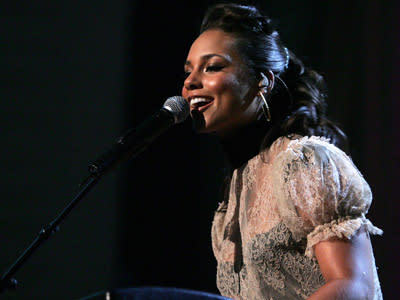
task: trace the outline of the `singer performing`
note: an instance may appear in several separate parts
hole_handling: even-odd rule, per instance
[[[329,299],[383,299],[370,238],[370,234],[383,234],[365,217],[373,200],[369,186],[346,152],[346,137],[342,130],[326,117],[326,91],[323,77],[305,65],[284,44],[269,18],[261,14],[255,7],[230,4],[218,4],[209,8],[203,20],[199,35],[190,47],[184,67],[186,75],[181,94],[188,101],[195,130],[199,133],[213,134],[219,137],[230,165],[224,187],[225,193],[215,212],[212,228],[212,247],[218,264],[216,280],[219,291],[224,296],[238,300]]]

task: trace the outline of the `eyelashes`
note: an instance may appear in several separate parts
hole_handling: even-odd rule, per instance
[[[221,70],[225,67],[222,65],[209,65],[211,66],[207,66],[205,70],[207,72],[216,72]]]
[[[204,72],[216,72],[220,71],[226,67],[223,65],[210,65],[204,68]],[[188,72],[184,72],[183,77],[183,79],[185,79],[190,76],[191,72],[187,71]]]

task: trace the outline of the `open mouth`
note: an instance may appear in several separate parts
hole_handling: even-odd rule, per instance
[[[191,109],[194,110],[199,110],[197,111],[202,112],[204,111],[210,106],[211,106],[214,100],[209,98],[196,97],[196,98],[191,99],[190,104]]]

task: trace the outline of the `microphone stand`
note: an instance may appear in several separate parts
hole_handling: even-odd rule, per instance
[[[172,114],[164,110],[160,110],[147,121],[136,129],[130,129],[107,151],[102,155],[93,163],[89,165],[89,171],[90,175],[79,185],[80,189],[76,196],[56,218],[41,230],[36,238],[31,244],[0,279],[0,294],[8,290],[15,290],[17,286],[18,282],[13,276],[41,245],[57,232],[59,231],[59,226],[66,218],[72,210],[83,198],[99,181],[102,176],[113,168],[118,164],[132,157],[136,156],[144,150],[157,135],[161,134],[162,130],[156,130],[162,125],[168,125],[173,124]],[[151,138],[149,138],[149,133],[152,133]]]
[[[99,181],[102,175],[108,172],[118,164],[142,152],[149,145],[152,140],[162,132],[161,130],[156,130],[160,125],[165,123],[168,125],[173,123],[172,115],[165,111],[161,110],[145,123],[135,129],[131,129],[124,135],[107,151],[102,155],[93,163],[89,165],[89,171],[90,175],[79,185],[80,189],[76,196],[56,218],[41,230],[36,238],[31,244],[0,279],[0,294],[8,290],[15,290],[17,286],[18,282],[13,276],[41,245],[57,232],[59,231],[59,226],[66,218],[72,210],[83,198]],[[150,140],[148,136],[150,131],[153,135]],[[161,118],[164,114],[168,117]]]
[[[81,189],[75,197],[61,213],[51,222],[39,232],[38,236],[2,277],[0,280],[0,294],[7,290],[16,289],[18,282],[13,276],[41,245],[59,230],[59,226],[65,219],[72,210],[83,198],[98,182],[102,175],[114,168],[118,164],[131,158],[136,156],[145,150],[150,144],[157,137],[175,123],[176,108],[171,110],[167,104],[170,99],[173,104],[178,100],[182,103],[187,104],[184,99],[173,99],[171,98],[164,104],[164,107],[154,114],[139,126],[129,130],[107,151],[88,167],[90,175],[79,185]],[[185,119],[189,112],[187,106],[185,114]],[[180,123],[184,118],[178,121]]]
[[[15,290],[17,286],[18,282],[13,276],[41,245],[59,230],[60,223],[62,223],[72,210],[83,198],[98,182],[100,178],[99,174],[93,173],[80,184],[81,189],[80,190],[75,197],[59,215],[51,222],[41,230],[36,238],[31,244],[6,272],[5,272],[0,281],[0,294],[8,290]]]

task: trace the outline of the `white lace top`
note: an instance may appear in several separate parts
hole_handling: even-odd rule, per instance
[[[365,216],[370,206],[372,198],[371,191],[363,177],[346,154],[323,138],[312,136],[292,140],[281,137],[275,141],[269,149],[252,158],[243,166],[235,170],[231,180],[228,201],[221,202],[215,214],[212,229],[212,240],[214,254],[218,263],[217,272],[217,285],[222,295],[230,298],[248,300],[262,300],[305,299],[325,283],[313,252],[313,246],[319,242],[334,237],[350,239],[362,226],[372,234],[382,234],[381,230],[373,226]],[[375,300],[383,299],[375,265]]]

